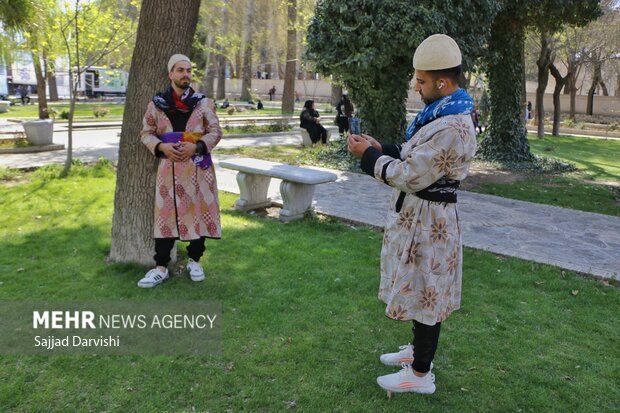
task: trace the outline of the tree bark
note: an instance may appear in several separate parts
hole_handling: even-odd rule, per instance
[[[497,56],[490,59],[488,65],[490,99],[491,103],[491,123],[487,133],[481,143],[479,153],[484,159],[505,162],[512,162],[531,161],[532,157],[524,124],[523,86],[524,80],[523,60],[524,40],[524,24],[515,18],[516,10],[506,9],[497,16],[492,25],[488,48],[496,52]]]
[[[343,92],[342,87],[338,86],[333,83],[332,82],[331,89],[331,102],[332,106],[336,106],[340,101],[342,97]]]
[[[297,60],[297,33],[296,29],[297,13],[297,0],[289,0],[287,7],[287,40],[286,63],[282,101],[282,113],[292,114],[294,110],[295,76]]]
[[[156,91],[160,91],[169,85],[166,63],[171,55],[177,53],[189,54],[197,23],[200,0],[143,0],[129,79],[120,143],[112,229],[112,243],[109,257],[111,261],[133,262],[145,265],[153,265],[154,242],[153,237],[155,182],[157,161],[141,142],[139,138],[143,115],[148,103]]]
[[[616,74],[616,86],[615,95],[616,97],[620,97],[620,70],[618,70]]]
[[[33,62],[37,84],[38,105],[39,119],[48,119],[49,117],[47,101],[46,96],[46,82],[43,73],[42,69],[41,60],[37,53],[32,53]]]
[[[46,61],[46,69],[45,73],[49,90],[49,101],[54,101],[54,102],[59,100],[57,84],[56,78],[55,67],[54,63],[50,61]]]
[[[217,89],[217,99],[225,99],[226,95],[226,88],[225,84],[226,76],[226,69],[227,61],[226,57],[224,53],[224,48],[222,45],[218,45],[219,53],[217,59],[218,76]],[[221,33],[224,38],[228,35],[228,7],[229,0],[224,0],[222,8],[222,29]]]
[[[544,103],[544,94],[548,83],[549,75],[549,66],[552,62],[552,57],[553,53],[551,48],[550,39],[547,33],[543,32],[541,35],[541,47],[538,60],[537,59],[538,75],[538,83],[536,93],[536,111],[535,120],[537,124],[537,134],[538,138],[544,138],[544,122],[545,118]]]
[[[252,63],[253,45],[254,41],[253,36],[253,25],[255,6],[255,0],[246,0],[245,38],[245,43],[243,65],[242,82],[241,95],[240,99],[243,101],[247,101],[251,99],[252,77]]]
[[[591,86],[588,92],[587,100],[586,115],[593,115],[593,104],[594,94],[598,85],[601,81],[602,77],[601,72],[601,62],[597,59],[594,64],[594,72]]]
[[[565,86],[569,79],[570,73],[563,77],[559,71],[552,62],[549,67],[551,73],[555,80],[555,85],[553,95],[554,112],[553,117],[553,121],[552,136],[559,136],[560,123],[561,119],[561,104],[560,95],[562,90]]]

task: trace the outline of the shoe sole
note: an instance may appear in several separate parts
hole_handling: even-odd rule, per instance
[[[420,394],[433,394],[436,389],[434,382],[431,386],[425,387],[399,387],[397,388],[391,387],[380,382],[379,378],[377,378],[377,384],[383,389],[387,391],[389,396],[389,392],[396,393],[401,393],[412,392]]]
[[[393,361],[391,362],[380,359],[381,363],[385,364],[383,365],[394,366],[401,366],[402,363],[410,364],[413,362],[413,358],[412,357],[410,358],[402,358],[397,361]]]
[[[169,277],[151,284],[141,284],[139,281],[137,284],[138,287],[143,288],[152,288],[168,280],[169,278]]]
[[[205,277],[204,275],[200,277],[194,277],[190,275],[190,279],[195,282],[197,282],[204,281]]]

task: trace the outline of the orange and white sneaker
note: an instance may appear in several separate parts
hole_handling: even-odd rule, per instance
[[[393,353],[387,353],[380,356],[380,360],[383,364],[393,366],[399,366],[405,363],[411,365],[414,359],[413,354],[413,347],[410,343],[406,345],[398,347],[400,351]]]
[[[395,373],[377,377],[377,382],[380,387],[388,391],[388,396],[393,392],[397,393],[412,392],[423,394],[434,394],[436,387],[434,383],[435,379],[434,375],[430,370],[424,377],[419,377],[415,375],[410,365],[403,363],[402,366],[402,370],[396,373]]]

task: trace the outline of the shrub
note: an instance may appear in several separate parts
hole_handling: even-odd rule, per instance
[[[108,108],[104,106],[96,106],[94,107],[93,108],[93,113],[96,118],[102,118],[109,114],[109,108]]]
[[[69,109],[65,108],[63,109],[62,109],[58,115],[59,118],[62,119],[67,120],[69,117]]]

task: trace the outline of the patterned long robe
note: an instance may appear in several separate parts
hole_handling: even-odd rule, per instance
[[[390,318],[398,320],[416,320],[424,324],[433,325],[446,319],[451,312],[461,307],[462,256],[461,237],[456,203],[431,202],[417,197],[415,193],[428,187],[442,178],[461,181],[467,176],[470,163],[474,156],[476,148],[475,130],[470,115],[449,115],[438,119],[422,127],[400,150],[400,159],[377,154],[374,160],[374,168],[370,167],[375,178],[394,187],[388,211],[381,255],[381,273],[379,298],[387,304],[386,315]],[[395,209],[401,191],[406,193],[400,211]],[[362,161],[368,161],[366,152]]]
[[[202,237],[221,238],[220,212],[215,172],[213,164],[207,169],[198,168],[191,160],[183,162],[174,162],[165,158],[159,159],[156,183],[154,238],[178,238],[182,240],[192,240]],[[202,140],[210,154],[220,140],[222,135],[213,101],[205,98],[197,104],[187,122],[185,132],[199,132],[203,134]],[[140,134],[141,140],[154,155],[157,144],[162,141],[157,137],[174,130],[172,124],[165,113],[150,102],[143,119],[143,128]]]

